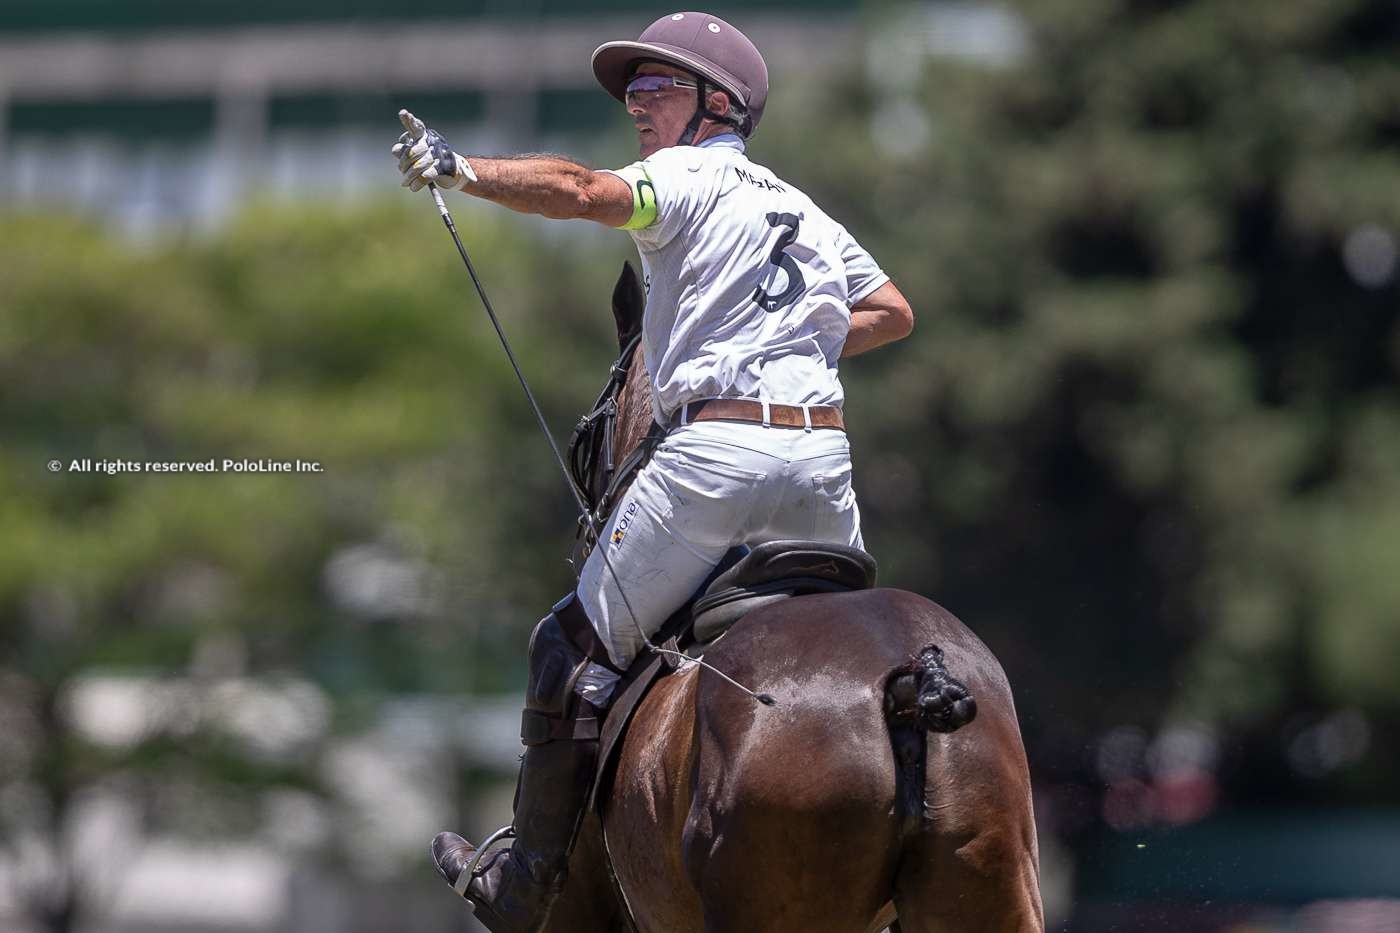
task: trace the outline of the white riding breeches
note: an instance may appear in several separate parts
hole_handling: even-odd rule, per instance
[[[829,429],[808,430],[708,420],[677,428],[666,436],[615,509],[581,573],[578,591],[584,608],[616,666],[625,670],[643,647],[642,631],[649,639],[694,592],[733,546],[782,539],[805,539],[862,547],[858,510],[852,486],[849,444],[844,431]],[[599,665],[591,665],[578,686],[584,697],[605,702],[617,677]],[[617,579],[609,571],[601,555],[605,547]]]

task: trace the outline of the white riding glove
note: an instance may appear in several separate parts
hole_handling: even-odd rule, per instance
[[[416,192],[430,182],[441,188],[461,188],[467,183],[476,181],[477,177],[466,159],[453,151],[444,138],[406,110],[399,110],[399,118],[405,130],[390,152],[398,159],[400,172],[403,176],[402,185]]]

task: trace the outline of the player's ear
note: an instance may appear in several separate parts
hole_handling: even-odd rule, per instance
[[[719,90],[709,92],[707,96],[707,108],[718,115],[727,115],[729,111],[729,98],[727,93]]]

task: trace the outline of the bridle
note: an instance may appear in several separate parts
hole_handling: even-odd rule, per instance
[[[582,417],[572,432],[566,454],[569,478],[575,490],[587,506],[587,516],[579,515],[579,533],[584,537],[582,554],[585,558],[594,545],[614,505],[637,472],[646,463],[665,432],[656,424],[620,464],[616,462],[615,440],[620,397],[626,385],[633,359],[640,341],[639,334],[629,340],[609,370],[609,378],[592,409]]]

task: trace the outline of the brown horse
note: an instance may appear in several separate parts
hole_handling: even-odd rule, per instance
[[[684,668],[660,681],[639,707],[623,744],[615,778],[601,814],[585,821],[564,893],[550,914],[548,933],[611,933],[635,928],[641,933],[871,933],[887,926],[903,933],[1042,932],[1037,846],[1027,765],[1007,678],[989,649],[947,610],[912,592],[878,589],[794,597],[753,611],[706,651],[705,660],[778,703],[764,707],[701,667]],[[651,422],[649,384],[639,352],[619,397],[614,449],[624,455],[638,444]],[[938,659],[976,698],[976,718],[967,726],[937,721]],[[629,265],[613,296],[620,346],[627,346],[640,327],[642,296]]]

